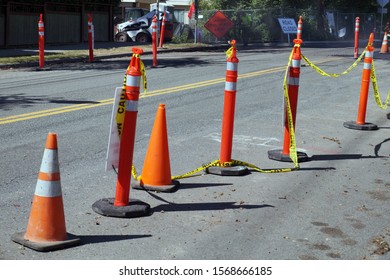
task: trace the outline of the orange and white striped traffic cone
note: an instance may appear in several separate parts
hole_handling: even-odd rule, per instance
[[[387,30],[384,34],[382,45],[380,51],[380,53],[389,53],[388,38],[388,34]]]
[[[80,241],[80,239],[66,232],[65,220],[59,169],[58,156],[57,138],[55,133],[49,133],[47,137],[45,149],[39,173],[26,232],[21,233],[17,233],[12,236],[13,241],[37,251],[49,251],[61,249],[77,245]]]

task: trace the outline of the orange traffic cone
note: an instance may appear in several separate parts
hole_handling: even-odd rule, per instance
[[[384,35],[382,44],[381,48],[380,53],[387,53],[389,52],[388,39],[388,32],[386,31]]]
[[[133,188],[151,190],[163,192],[173,192],[179,187],[180,183],[177,181],[171,179],[170,160],[169,154],[167,130],[165,108],[165,104],[160,104],[156,114],[156,118],[154,123],[148,149],[145,157],[143,170],[139,181],[133,184]]]
[[[39,173],[31,210],[26,232],[16,233],[11,237],[13,241],[37,251],[50,251],[73,246],[79,243],[80,239],[67,233],[66,230],[63,204],[60,177],[58,158],[57,136],[53,133],[49,133],[47,137],[45,149]]]

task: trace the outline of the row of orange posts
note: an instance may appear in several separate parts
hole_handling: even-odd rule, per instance
[[[163,47],[164,38],[165,34],[166,12],[164,12],[162,22],[160,36],[160,40],[158,44],[157,39],[157,21],[156,17],[153,18],[152,23],[152,41],[153,63],[153,67],[158,67],[157,56],[157,42],[159,49]],[[39,58],[39,68],[43,69],[45,65],[44,55],[45,43],[44,27],[43,14],[41,14],[38,23],[38,36]],[[91,14],[88,14],[88,54],[89,62],[93,62],[94,58],[94,27]]]
[[[126,107],[122,131],[120,135],[119,159],[115,197],[99,199],[91,207],[96,213],[106,216],[128,218],[141,217],[151,214],[150,205],[142,201],[130,198],[130,186],[148,191],[171,192],[177,190],[180,185],[178,181],[172,180],[171,176],[166,117],[165,112],[165,104],[160,104],[157,110],[156,117],[152,131],[142,173],[135,183],[131,184],[131,170],[133,158],[140,90],[140,82],[142,74],[140,57],[144,51],[139,48],[133,48],[133,55],[126,73],[125,95]],[[66,232],[59,168],[57,137],[55,133],[49,133],[47,139],[32,205],[26,232],[16,233],[12,236],[12,240],[25,246],[38,251],[50,251],[78,245],[81,241],[78,237]],[[227,61],[220,156],[219,161],[221,165],[208,167],[207,173],[224,176],[239,176],[249,173],[245,166],[230,166],[232,149],[237,81],[238,75],[238,63],[236,42],[232,39]],[[302,35],[302,16],[297,23],[299,27],[292,54],[292,60],[288,70],[288,95],[294,130],[297,110],[300,73]],[[373,43],[374,37],[371,33],[367,50],[365,57],[357,122],[344,123],[345,127],[362,130],[378,129],[366,123],[365,118],[372,61],[374,50]],[[285,104],[284,146],[282,150],[269,151],[269,158],[281,161],[291,161],[289,156],[290,134],[287,116],[288,109]],[[306,154],[297,157],[299,161],[309,160]]]
[[[40,17],[38,23],[38,38],[39,60],[39,68],[42,69],[45,67],[45,60],[44,56],[45,46],[45,38],[44,25],[43,14],[40,14]],[[89,61],[93,63],[94,57],[93,51],[94,47],[94,28],[92,20],[92,15],[88,13],[88,43]]]

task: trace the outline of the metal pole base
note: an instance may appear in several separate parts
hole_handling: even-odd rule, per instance
[[[80,243],[80,239],[78,237],[71,234],[67,233],[67,239],[63,241],[48,241],[38,242],[27,240],[24,238],[25,234],[25,232],[19,232],[21,233],[16,233],[11,236],[11,240],[24,246],[39,252],[45,252],[63,249],[75,246],[79,244]]]
[[[104,198],[97,201],[92,205],[92,209],[97,213],[104,216],[124,218],[132,218],[146,216],[150,215],[150,205],[146,203],[136,199],[130,199],[129,204],[125,206],[114,206],[114,198]]]
[[[172,184],[168,185],[163,185],[159,186],[143,184],[141,185],[139,181],[132,182],[132,188],[142,190],[146,190],[160,192],[173,192],[177,191],[180,185],[180,182],[175,180],[172,180]]]
[[[268,158],[273,160],[285,162],[292,162],[292,159],[291,159],[289,154],[283,154],[283,150],[281,149],[275,149],[277,150],[272,150],[268,151]],[[310,159],[306,153],[298,151],[297,153],[298,161],[299,162],[303,162],[310,161]]]
[[[370,123],[361,124],[357,124],[357,123],[353,121],[348,121],[350,122],[344,122],[343,126],[350,129],[361,130],[378,130],[378,126],[374,124]]]
[[[241,176],[249,174],[249,171],[247,167],[243,166],[235,166],[227,167],[211,166],[213,167],[209,167],[206,169],[206,173],[211,174],[223,176]]]

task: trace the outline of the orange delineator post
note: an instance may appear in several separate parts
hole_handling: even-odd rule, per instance
[[[43,16],[44,15],[40,14],[40,18],[38,24],[39,43],[39,66],[40,68],[44,68],[44,47],[45,43],[44,34],[44,27]]]
[[[233,138],[234,122],[235,107],[236,97],[236,87],[238,75],[238,63],[239,61],[236,55],[236,50],[235,41],[232,41],[232,52],[231,56],[227,60],[227,65],[225,86],[224,95],[224,105],[222,125],[221,147],[220,150],[220,162],[225,163],[231,161],[232,147]]]
[[[136,130],[136,126],[138,110],[138,103],[140,91],[140,83],[142,75],[140,56],[144,51],[139,48],[132,48],[133,54],[126,72],[125,99],[125,112],[122,129],[120,137],[118,170],[117,177],[115,198],[105,198],[98,201],[92,205],[92,209],[100,215],[127,218],[131,218],[149,215],[150,209],[150,205],[139,200],[129,198],[130,194],[131,172],[133,158]]]
[[[90,14],[88,14],[88,37],[89,55],[89,61],[92,62],[94,58],[93,49],[93,32],[94,32],[93,28],[92,15]]]
[[[47,137],[44,154],[42,160],[30,213],[26,233],[17,233],[13,235],[12,240],[25,246],[38,251],[48,251],[60,249],[73,246],[79,243],[80,239],[70,235],[66,231],[65,219],[60,177],[60,172],[58,160],[57,134],[53,133],[49,133]]]
[[[302,16],[300,16],[298,21],[297,34],[297,39],[302,39]]]
[[[287,87],[288,91],[288,95],[289,99],[294,131],[295,131],[296,117],[298,101],[299,81],[300,77],[301,59],[301,47],[300,47],[303,42],[300,35],[300,32],[297,32],[297,37],[294,41],[295,45],[293,49],[291,64],[288,71]],[[287,105],[285,103],[284,124],[284,142],[282,150],[278,149],[268,151],[268,155],[270,159],[287,162],[291,162],[290,153],[290,132],[288,124]],[[298,151],[297,153],[299,162],[308,161],[309,159],[306,153]],[[298,25],[302,26],[302,17],[300,16]]]
[[[114,203],[114,206],[125,206],[129,204],[129,200],[131,176],[130,169],[132,165],[136,130],[136,125],[138,110],[138,103],[140,91],[140,82],[142,74],[141,71],[140,61],[139,57],[135,57],[133,56],[130,62],[127,72],[125,96],[126,100],[126,108],[120,145],[120,151],[118,169],[118,176],[116,186],[116,195]],[[134,49],[132,50],[137,54],[141,54],[144,52],[140,49]]]
[[[164,12],[164,13],[161,26],[160,38],[159,47],[161,48],[163,47],[163,43],[165,34],[165,28],[166,16],[166,12]]]
[[[157,57],[157,20],[156,16],[154,16],[152,22],[152,44],[153,62],[153,67],[157,67],[158,66]]]
[[[358,52],[359,36],[360,22],[360,18],[358,17],[356,17],[355,22],[355,32],[354,49],[354,58],[358,58]]]
[[[366,112],[371,75],[372,64],[374,53],[374,49],[373,45],[374,39],[374,34],[371,32],[368,45],[364,60],[364,64],[362,76],[359,104],[358,109],[358,114],[356,122],[345,122],[344,127],[352,129],[363,130],[376,130],[378,129],[377,125],[370,123],[366,123]]]
[[[300,77],[301,53],[300,44],[303,42],[297,39],[293,41],[300,46],[294,46],[291,64],[289,71],[288,81],[288,94],[289,98],[294,130],[295,130],[296,118],[297,109],[298,101],[299,81]],[[284,130],[284,142],[282,154],[289,156],[290,152],[290,133],[287,120],[287,113],[285,113]]]
[[[236,90],[238,75],[238,63],[239,61],[236,55],[236,41],[232,39],[231,44],[232,45],[231,52],[227,59],[226,78],[225,82],[224,99],[222,126],[221,144],[220,151],[220,158],[219,160],[222,164],[231,162],[232,160],[231,155],[232,151],[234,124],[235,105],[236,99]],[[235,166],[231,168],[232,172],[228,171],[230,170],[226,168],[211,167],[206,172],[218,175],[242,175],[248,173],[247,167]],[[220,169],[226,169],[220,173]]]

